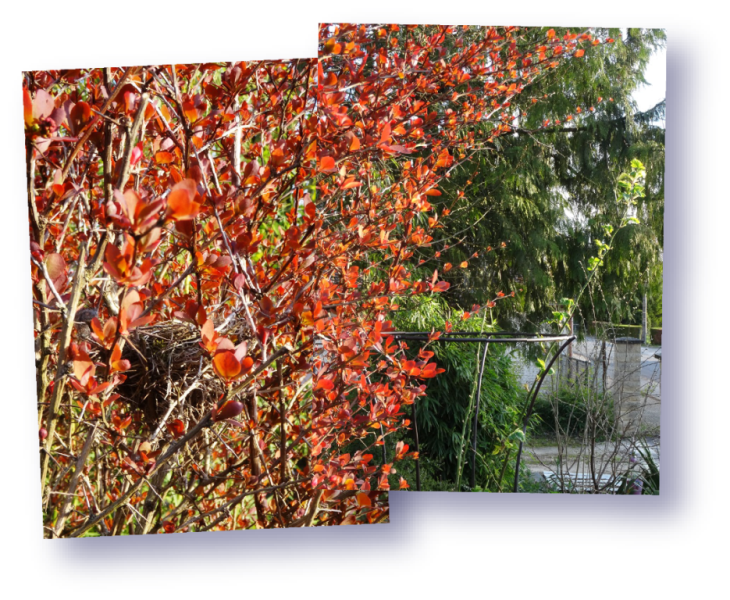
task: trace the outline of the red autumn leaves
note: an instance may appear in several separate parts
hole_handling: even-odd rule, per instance
[[[95,372],[98,365],[92,361],[88,353],[86,345],[79,345],[72,343],[69,349],[71,361],[71,377],[69,377],[69,382],[75,389],[85,396],[91,398],[96,398],[103,392],[112,385],[112,381],[99,382],[95,377]],[[119,371],[130,367],[128,361],[121,361],[119,352],[114,358]],[[118,381],[118,375],[115,379]]]
[[[229,385],[234,381],[248,374],[254,366],[254,361],[248,354],[248,343],[244,341],[236,346],[227,338],[218,335],[211,320],[206,318],[201,329],[201,345],[212,357],[212,363],[215,373]],[[214,421],[220,421],[236,418],[243,410],[243,404],[234,398],[227,400],[222,406],[213,408],[212,417]],[[195,316],[204,317],[204,312]],[[191,305],[188,310],[195,309]]]
[[[132,235],[126,234],[124,240],[120,248],[112,244],[107,245],[105,252],[106,261],[102,264],[107,273],[112,276],[117,283],[130,286],[140,286],[146,284],[152,276],[153,263],[149,258],[145,259],[139,266],[137,265],[135,249],[137,245]]]
[[[163,198],[146,199],[134,190],[128,190],[123,194],[116,189],[112,200],[106,205],[106,214],[113,223],[125,231],[124,240],[119,247],[113,244],[106,245],[104,268],[119,284],[130,286],[142,286],[150,281],[155,263],[147,257],[138,264],[138,258],[145,254],[152,254],[160,244],[163,230],[161,226],[167,221],[186,222],[195,218],[201,209],[200,199],[195,180],[185,179],[174,185],[170,191],[166,202]],[[166,205],[165,213],[161,212]]]
[[[174,439],[180,438],[185,432],[185,425],[181,419],[174,419],[167,423],[166,427],[168,431]]]
[[[195,218],[200,211],[201,207],[197,190],[196,182],[191,179],[184,179],[175,185],[170,192],[167,201],[167,217],[172,220],[179,221],[187,221]]]
[[[149,234],[159,219],[159,213],[164,204],[164,200],[160,198],[150,201],[144,199],[134,190],[127,190],[123,195],[119,190],[115,190],[112,201],[107,204],[107,216],[120,228],[129,230],[137,235]]]
[[[330,156],[325,156],[320,159],[319,163],[318,170],[323,173],[332,173],[337,171],[334,158]]]
[[[201,329],[201,345],[212,357],[212,364],[216,373],[229,384],[233,381],[242,377],[249,373],[254,365],[254,360],[248,355],[248,343],[244,341],[236,346],[227,338],[219,335],[215,330],[213,322],[207,318]]]
[[[72,343],[70,349],[70,354],[72,362],[72,377],[69,381],[73,387],[86,396],[94,398],[106,390],[123,382],[126,376],[120,374],[127,371],[132,367],[130,361],[122,357],[122,347],[118,336],[125,336],[137,327],[147,324],[154,320],[154,316],[143,314],[144,308],[139,292],[132,290],[126,294],[118,317],[109,317],[103,326],[96,316],[90,321],[91,333],[91,340],[100,347],[110,350],[108,364],[108,370],[111,380],[101,383],[96,380],[94,376],[98,366],[105,368],[106,364],[93,362],[88,354],[89,344],[85,343],[78,344]]]
[[[155,242],[159,237],[160,231],[159,226],[168,221],[187,221],[195,218],[201,210],[201,200],[195,179],[183,179],[173,186],[166,199],[160,197],[152,199],[142,198],[136,190],[127,190],[123,195],[119,190],[115,190],[113,200],[108,203],[106,209],[106,214],[117,226],[138,236],[152,236]],[[162,207],[167,207],[163,218],[160,214]],[[150,241],[145,243],[150,246]]]
[[[436,363],[428,363],[428,360],[434,356],[434,352],[421,349],[417,360],[404,360],[399,363],[401,368],[408,376],[427,379],[432,378],[445,371],[437,367]]]
[[[33,98],[27,88],[23,88],[24,119],[27,134],[33,139],[39,150],[44,151],[48,150],[53,140],[62,141],[58,134],[62,125],[67,124],[71,133],[75,135],[78,130],[85,125],[90,118],[88,105],[85,106],[86,111],[80,109],[80,105],[85,105],[85,103],[74,104],[70,101],[59,107],[55,105],[54,98],[45,90],[41,89],[37,90]],[[72,118],[68,118],[68,112],[71,113]],[[63,138],[67,141],[71,138]]]

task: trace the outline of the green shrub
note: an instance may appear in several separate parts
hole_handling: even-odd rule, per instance
[[[660,491],[660,473],[658,465],[654,461],[650,450],[646,443],[642,442],[636,447],[636,451],[643,460],[645,464],[641,468],[638,476],[633,476],[627,475],[622,478],[622,482],[617,493],[620,494],[635,494],[652,495],[659,495]]]
[[[562,385],[555,390],[550,390],[536,399],[534,407],[530,430],[532,435],[553,437],[560,435],[575,438],[582,437],[589,425],[595,427],[596,438],[601,440],[606,438],[606,434],[611,431],[613,422],[613,401],[610,395],[593,389],[589,386],[581,385],[576,383],[571,385]]]
[[[418,425],[421,485],[421,491],[457,491],[457,480],[461,478],[461,491],[471,491],[467,485],[471,478],[471,438],[473,430],[473,412],[469,413],[470,400],[476,405],[475,383],[478,373],[477,352],[481,361],[482,343],[443,343],[435,342],[428,347],[435,354],[430,360],[446,371],[435,378],[423,380],[427,387],[426,395],[416,401],[416,418]],[[515,430],[520,427],[519,417],[526,395],[519,385],[505,344],[490,344],[483,375],[477,434],[476,482],[483,491],[499,491],[496,482],[500,477],[506,453],[511,450],[502,481],[502,491],[507,490],[514,476],[516,453]],[[450,310],[441,296],[434,295],[403,299],[400,310],[391,316],[395,331],[419,331],[444,330],[446,321],[451,320],[456,329],[457,317],[450,317]],[[393,462],[396,442],[402,441],[409,446],[408,453],[416,450],[415,437],[412,423],[408,429],[385,437],[385,462]],[[412,458],[395,462],[396,473],[390,480],[391,489],[397,490],[401,476],[407,480],[411,490],[416,491],[416,463]],[[458,329],[466,331],[495,331],[479,316],[458,322]],[[366,439],[355,442],[341,449],[342,453],[353,453],[372,444],[381,433],[375,429]],[[413,360],[426,342],[408,341],[406,355]],[[383,464],[382,446],[373,446],[367,452],[373,454],[372,464]],[[461,459],[462,471],[458,472],[462,430],[465,436]],[[404,419],[411,419],[411,407],[403,405]]]
[[[483,346],[479,344],[435,343],[431,347],[435,354],[434,360],[445,372],[428,382],[426,396],[418,400],[416,406],[422,470],[422,489],[442,489],[459,481],[468,482],[471,470],[472,406],[478,372],[478,356]],[[477,437],[477,481],[487,486],[494,486],[502,468],[503,450],[515,447],[509,438],[519,426],[519,417],[525,394],[520,387],[504,344],[491,344],[488,351],[482,385]],[[398,329],[416,331],[443,330],[450,310],[438,296],[411,299],[396,315],[393,325]],[[489,331],[482,317],[460,321],[460,329]],[[421,343],[409,342],[410,352],[416,353]],[[414,438],[412,432],[403,439],[413,448]],[[427,487],[426,480],[439,483],[437,488]],[[415,489],[415,476],[407,480]],[[514,471],[509,468],[506,475]]]

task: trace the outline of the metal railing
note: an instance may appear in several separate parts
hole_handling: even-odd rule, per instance
[[[558,349],[542,371],[538,380],[532,391],[531,398],[524,416],[522,426],[525,433],[537,396],[548,373],[559,356],[576,338],[574,334],[558,335],[547,335],[538,333],[504,332],[483,333],[479,332],[455,332],[439,333],[438,337],[434,337],[434,332],[416,332],[397,331],[393,332],[382,332],[382,335],[392,337],[397,340],[420,341],[428,341],[436,343],[476,343],[485,344],[478,376],[476,403],[472,426],[472,443],[470,487],[474,488],[476,484],[476,465],[478,422],[481,394],[482,379],[486,362],[487,349],[490,343],[561,343]],[[416,411],[414,402],[411,406],[415,445],[415,449],[419,456],[416,460],[416,489],[420,492],[420,455]],[[513,489],[516,494],[518,490],[518,482],[523,445],[520,440],[517,456]]]

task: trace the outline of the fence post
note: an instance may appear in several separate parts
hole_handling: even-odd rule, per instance
[[[658,358],[659,360],[659,395],[661,398],[662,390],[662,350],[660,347],[654,354],[654,358]]]
[[[641,383],[641,340],[636,338],[623,337],[615,339],[614,352],[614,382],[617,396],[614,408],[621,435],[629,437],[633,436],[637,431],[642,406]]]
[[[606,350],[606,342],[604,339],[601,344],[601,349],[602,371],[602,380],[603,392],[605,393],[607,385],[607,374],[608,364]]]

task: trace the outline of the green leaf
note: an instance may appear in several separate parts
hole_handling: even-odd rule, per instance
[[[525,435],[523,431],[521,429],[517,429],[511,433],[508,438],[511,441],[516,441],[523,442],[524,444],[525,439]]]

